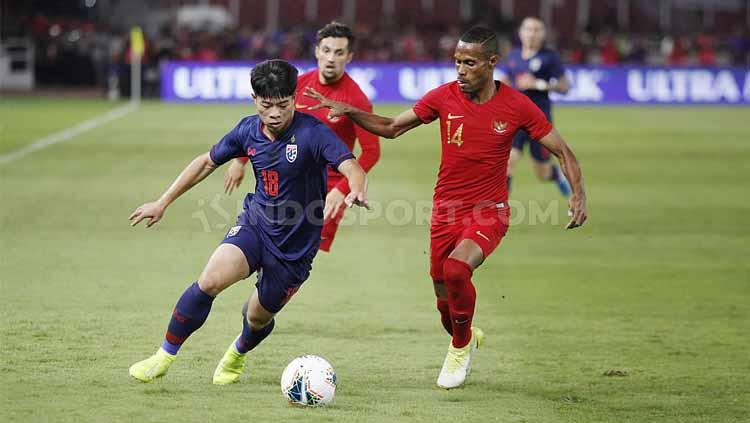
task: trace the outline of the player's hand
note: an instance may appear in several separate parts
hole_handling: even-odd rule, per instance
[[[306,87],[304,94],[306,96],[316,100],[320,103],[312,106],[306,109],[310,111],[322,108],[328,108],[329,112],[328,116],[329,120],[346,114],[350,107],[347,104],[331,100],[321,94],[311,87]]]
[[[519,90],[523,90],[534,89],[536,85],[536,78],[530,73],[523,73],[518,75],[515,82],[515,87]]]
[[[332,188],[329,192],[326,197],[324,209],[324,220],[327,220],[337,216],[341,209],[346,206],[345,200],[346,196],[343,192],[336,188]]]
[[[224,176],[224,186],[226,195],[230,195],[234,189],[239,187],[243,180],[245,175],[245,171],[244,164],[236,160],[232,160],[232,161]]]
[[[346,197],[344,201],[347,207],[350,208],[354,205],[362,207],[370,211],[370,207],[365,192],[359,192],[351,191]]]
[[[583,225],[587,218],[586,205],[586,198],[585,194],[574,194],[569,198],[569,216],[572,218],[566,226],[566,229],[573,229]]]
[[[130,216],[131,226],[136,226],[141,221],[145,219],[149,219],[145,227],[150,227],[160,221],[164,214],[166,208],[158,202],[152,202],[144,204],[136,209]]]

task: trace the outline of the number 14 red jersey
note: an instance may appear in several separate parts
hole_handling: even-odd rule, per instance
[[[506,185],[507,167],[513,137],[517,130],[522,129],[528,132],[532,139],[537,140],[547,135],[553,128],[543,113],[528,97],[497,81],[497,92],[490,100],[482,104],[476,104],[460,91],[458,83],[454,81],[440,86],[428,92],[413,106],[413,111],[424,124],[439,118],[441,127],[442,157],[433,199],[433,219],[438,222],[448,217],[470,213],[474,208],[507,201],[508,194]]]

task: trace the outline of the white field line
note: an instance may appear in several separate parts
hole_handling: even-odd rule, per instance
[[[120,118],[128,114],[137,108],[137,105],[131,104],[127,104],[103,114],[82,122],[76,125],[51,134],[36,140],[29,144],[19,149],[6,154],[0,155],[0,165],[16,161],[32,153],[50,146],[56,144],[69,140],[81,134]]]

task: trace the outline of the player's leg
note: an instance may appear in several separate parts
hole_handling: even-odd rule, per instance
[[[472,328],[472,323],[476,299],[476,292],[471,277],[473,270],[481,264],[484,258],[482,250],[475,241],[468,239],[462,239],[444,263],[443,272],[448,299],[448,305],[450,310],[452,339],[437,381],[437,385],[446,389],[455,388],[463,384],[470,370],[472,351],[478,347],[482,340],[484,334],[480,330]]]
[[[452,336],[452,321],[450,313],[447,290],[442,279],[439,280],[433,279],[433,285],[436,298],[436,302],[437,308],[440,314],[441,324],[447,333]]]
[[[525,131],[519,130],[514,136],[508,163],[506,185],[507,183],[507,191],[511,192],[511,183],[519,162],[523,154],[523,149],[528,140],[528,137]]]
[[[540,181],[549,181],[555,183],[562,194],[566,197],[570,195],[570,187],[568,182],[564,175],[559,168],[551,159],[551,153],[540,142],[531,142],[530,147],[534,172]]]
[[[233,383],[239,380],[240,375],[245,367],[247,353],[259,345],[273,331],[275,324],[274,317],[288,302],[309,276],[315,251],[295,261],[288,261],[280,260],[267,251],[262,256],[262,269],[259,274],[256,290],[243,308],[242,327],[241,333],[228,349],[219,363],[214,373],[213,384],[223,385]]]
[[[217,366],[213,376],[213,383],[217,385],[224,385],[236,382],[246,367],[246,354],[264,340],[273,330],[275,323],[274,318],[275,314],[265,309],[260,303],[256,289],[242,308],[242,330],[240,334],[233,342],[227,350]]]
[[[147,359],[134,364],[129,370],[130,375],[143,382],[149,382],[166,374],[180,348],[190,335],[199,329],[207,319],[214,299],[220,292],[238,281],[247,277],[250,273],[250,268],[242,250],[235,245],[227,244],[221,244],[214,252],[205,267],[198,281],[190,285],[182,294],[174,308],[162,346],[155,354]]]
[[[471,327],[476,299],[476,291],[471,279],[473,272],[484,260],[484,254],[482,249],[474,240],[466,238],[461,240],[445,261],[443,269],[444,278],[452,320],[452,345],[457,348],[461,348],[469,344],[472,336]]]
[[[449,335],[452,335],[452,322],[448,300],[448,293],[444,283],[443,268],[445,261],[455,245],[457,234],[456,228],[452,225],[444,225],[432,223],[430,232],[431,236],[430,247],[430,275],[433,281],[433,285],[436,298],[436,305],[440,315],[441,324]]]
[[[478,210],[471,223],[466,226],[460,236],[460,240],[444,263],[443,274],[448,294],[448,299],[452,321],[452,340],[438,379],[438,385],[444,388],[452,388],[462,385],[470,370],[472,352],[480,346],[484,337],[482,330],[472,326],[476,300],[476,290],[471,279],[474,270],[479,267],[498,245],[507,230],[509,221],[509,212],[505,204],[501,207]]]
[[[326,252],[330,252],[330,250],[340,223],[344,215],[346,209],[342,208],[338,213],[329,219],[325,221],[322,229],[321,234],[320,250]]]

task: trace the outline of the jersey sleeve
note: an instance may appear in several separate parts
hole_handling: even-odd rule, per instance
[[[529,135],[534,140],[539,140],[551,132],[553,127],[544,114],[526,95],[519,95],[519,111],[521,114],[521,126]]]
[[[439,117],[439,109],[443,99],[445,86],[441,86],[427,92],[413,107],[413,110],[419,119],[425,124],[433,121]]]
[[[551,56],[550,70],[550,74],[551,78],[554,78],[558,79],[565,75],[565,71],[564,66],[560,57],[557,53],[553,53]]]
[[[316,161],[330,165],[338,171],[338,167],[343,161],[354,158],[353,154],[331,129],[321,123],[315,126],[315,141],[313,145],[313,151]]]
[[[217,143],[212,146],[209,154],[212,161],[218,166],[219,166],[234,158],[244,156],[242,137],[244,119],[243,119]]]

